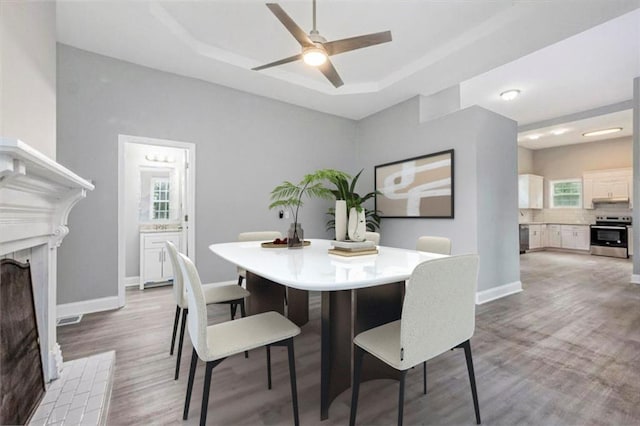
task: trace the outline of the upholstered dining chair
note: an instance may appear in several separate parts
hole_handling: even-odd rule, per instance
[[[450,255],[451,253],[451,242],[449,238],[443,237],[427,236],[423,236],[418,238],[416,246],[416,250],[434,253]]]
[[[377,245],[379,245],[380,239],[380,233],[376,232],[367,231],[366,233],[365,231],[365,239],[371,241],[375,241],[373,242]]]
[[[400,372],[398,419],[398,425],[402,425],[403,417],[404,390],[406,373],[411,368],[454,348],[464,348],[477,425],[481,423],[475,380],[470,342],[475,326],[475,299],[478,271],[478,255],[462,255],[423,262],[416,267],[411,276],[411,285],[407,286],[403,306],[401,319],[360,333],[354,339],[355,362],[354,362],[350,425],[355,425],[362,364],[365,353],[371,354]]]
[[[416,250],[439,254],[450,255],[451,253],[451,242],[449,238],[432,236],[423,236],[418,238],[416,245]],[[423,391],[426,395],[427,379],[426,360],[423,364]]]
[[[207,315],[205,294],[196,267],[187,256],[179,254],[179,262],[187,289],[188,309],[192,312],[188,317],[188,330],[193,346],[192,356],[183,415],[183,419],[187,420],[198,358],[206,362],[206,366],[200,420],[200,425],[206,425],[212,370],[229,356],[263,346],[287,346],[294,421],[295,425],[299,425],[294,349],[293,337],[300,333],[300,329],[288,319],[276,312],[267,312],[227,322],[207,326]]]
[[[277,231],[256,231],[252,232],[243,232],[238,235],[238,242],[257,241],[272,241],[278,238],[283,238],[282,234]],[[243,280],[246,279],[246,271],[242,268],[238,267],[238,285],[242,285]]]
[[[188,304],[185,292],[184,282],[184,278],[178,262],[178,251],[174,244],[166,240],[166,245],[174,272],[173,292],[176,303],[176,310],[170,351],[170,355],[173,355],[180,313],[182,313],[180,332],[174,380],[178,380],[186,324],[186,320],[188,313]],[[239,286],[233,284],[220,286],[222,285],[214,283],[203,285],[203,293],[206,304],[230,304],[231,318],[233,320],[235,316],[236,306],[240,306],[242,317],[246,316],[244,298],[250,295],[247,290]]]

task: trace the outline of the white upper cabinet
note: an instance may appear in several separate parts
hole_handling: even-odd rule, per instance
[[[583,207],[586,209],[593,209],[595,204],[600,202],[605,203],[619,202],[628,203],[632,209],[632,168],[626,168],[624,169],[619,169],[585,172],[583,176]]]
[[[519,200],[519,209],[543,209],[543,184],[544,178],[540,176],[528,174],[523,174],[518,176]]]

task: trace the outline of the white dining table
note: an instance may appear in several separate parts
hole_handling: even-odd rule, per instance
[[[249,315],[273,310],[287,315],[292,321],[301,326],[308,322],[308,291],[321,292],[321,393],[320,420],[328,419],[330,404],[338,395],[351,386],[351,368],[353,356],[352,340],[354,335],[366,330],[400,318],[404,293],[404,284],[419,263],[447,256],[438,254],[406,249],[378,246],[378,254],[349,257],[334,255],[327,251],[333,246],[330,240],[310,239],[310,245],[296,249],[262,247],[261,242],[237,242],[212,244],[208,247],[214,254],[247,271],[247,288],[251,294],[247,301],[247,311]],[[363,365],[362,380],[397,377],[397,372],[373,357],[368,357]]]

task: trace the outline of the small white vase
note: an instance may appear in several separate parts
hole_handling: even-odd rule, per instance
[[[347,231],[347,219],[346,200],[336,200],[335,209],[335,237],[336,241],[343,241],[346,239]]]
[[[366,224],[366,220],[364,208],[360,210],[362,211],[357,211],[356,207],[352,207],[349,212],[348,227],[348,235],[350,240],[355,241],[365,241]]]

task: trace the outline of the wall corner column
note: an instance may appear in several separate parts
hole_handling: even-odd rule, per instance
[[[640,76],[634,78],[633,91],[633,184],[633,196],[635,207],[632,212],[633,230],[633,244],[636,253],[639,251],[640,247]],[[632,283],[640,285],[640,254],[635,254],[633,256],[633,270],[631,278]]]

